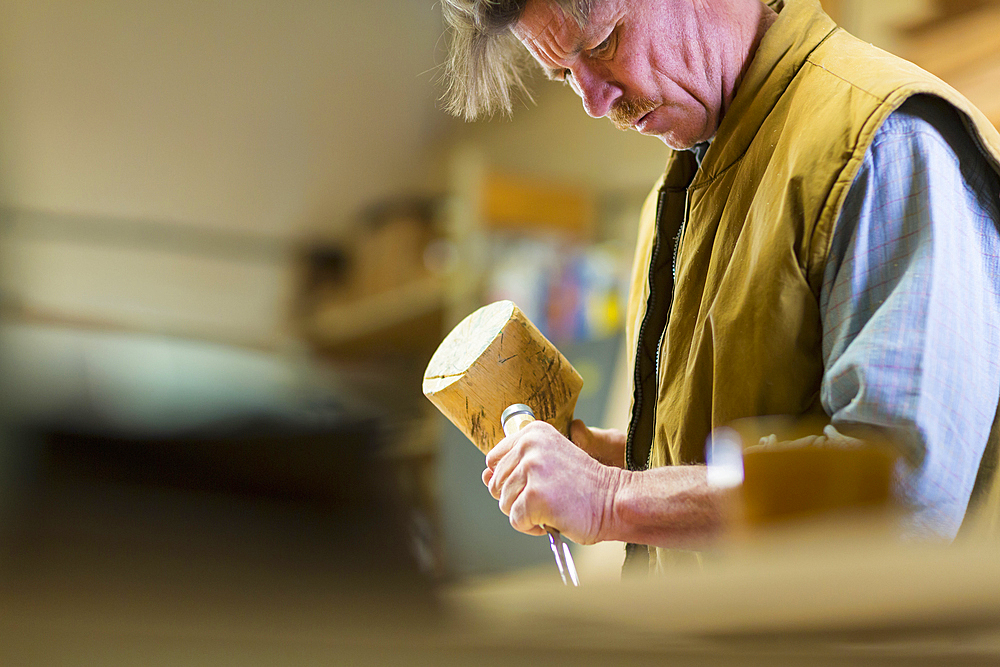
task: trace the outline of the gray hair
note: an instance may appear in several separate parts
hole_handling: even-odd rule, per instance
[[[512,112],[514,94],[519,92],[531,99],[524,80],[530,56],[510,30],[520,20],[529,0],[441,0],[444,17],[449,29],[448,57],[444,72],[444,79],[447,87],[443,98],[445,109],[452,114],[471,121],[482,114],[489,115],[499,111],[508,115]],[[593,0],[541,0],[556,4],[582,25],[588,15]]]

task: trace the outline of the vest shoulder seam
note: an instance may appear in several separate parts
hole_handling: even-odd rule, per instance
[[[843,82],[852,88],[867,95],[880,103],[884,103],[888,97],[881,97],[867,89],[860,86],[856,83],[845,78],[820,63],[807,59],[805,63],[821,70],[831,76]]]

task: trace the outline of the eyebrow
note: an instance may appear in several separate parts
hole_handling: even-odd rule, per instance
[[[561,81],[564,79],[563,72],[568,68],[551,68],[542,66],[542,68],[547,78],[553,81]],[[575,48],[565,56],[568,59],[574,58],[578,56],[585,50],[583,46],[583,41],[581,40]]]
[[[589,19],[585,25],[579,25],[581,35],[575,46],[565,57],[568,58],[574,58],[578,56],[585,50],[584,43],[586,30],[590,27]],[[542,66],[542,68],[547,79],[554,81],[564,81],[563,72],[568,68],[551,68]],[[576,20],[570,17],[566,20]]]

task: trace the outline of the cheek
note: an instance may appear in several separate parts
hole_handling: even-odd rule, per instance
[[[650,98],[657,100],[662,98],[662,87],[658,73],[652,69],[650,61],[635,55],[628,55],[614,62],[612,76],[623,88],[627,97],[633,98],[637,97]]]
[[[659,51],[650,50],[628,56],[621,64],[623,75],[637,94],[663,102],[676,101],[678,96],[678,87],[683,88],[682,79],[678,75],[684,72],[684,66],[680,59],[680,54],[666,49]]]
[[[672,81],[683,68],[682,44],[676,43],[672,36],[678,34],[678,29],[665,20],[654,21],[648,23],[636,24],[634,32],[633,45],[630,67],[637,76],[642,76],[646,86],[662,88],[665,81]]]

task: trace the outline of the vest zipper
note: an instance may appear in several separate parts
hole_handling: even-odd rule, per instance
[[[654,367],[655,371],[657,394],[660,382],[660,365],[662,349],[666,334],[667,327],[664,326],[659,338]],[[649,470],[651,467],[653,447],[651,442],[647,455],[645,466],[644,470]],[[655,439],[656,430],[655,426],[656,420],[656,405],[654,405],[653,412],[653,438]],[[676,266],[674,266],[675,287],[676,285]],[[674,258],[676,262],[676,244]],[[669,313],[668,315],[668,324],[669,322]]]
[[[638,357],[641,351],[637,349],[634,373],[634,405],[627,435],[625,457],[626,468],[630,470],[639,470],[633,463],[633,454],[635,433],[642,410],[643,399],[642,382]],[[661,226],[664,197],[662,188],[658,196],[656,215],[656,223],[657,227],[653,250],[648,271],[648,283],[650,287],[650,292],[647,298],[647,304],[655,303],[656,286],[655,271],[661,248],[662,240]],[[651,315],[647,305],[647,310],[640,325],[637,344],[644,340]],[[659,361],[659,347],[656,356],[657,369]],[[647,456],[647,470],[649,459]]]
[[[640,468],[634,464],[633,459],[635,433],[642,410],[644,399],[637,349],[637,361],[634,371],[634,404],[626,441],[625,462],[629,470],[649,469],[653,447],[650,445],[644,468]],[[648,279],[650,290],[646,304],[654,304],[656,300],[656,289],[655,272],[663,244],[662,221],[665,187],[658,199],[656,215],[657,231],[650,263]],[[672,283],[671,288],[672,294],[676,292],[677,263],[680,245],[685,232],[690,210],[690,187],[684,189],[685,200],[682,218],[677,235],[672,239],[673,243],[671,265]],[[655,358],[654,370],[655,386],[659,386],[659,377],[662,348],[673,300],[672,295],[667,307],[666,323],[660,333]],[[645,338],[652,312],[648,309],[640,326],[637,341],[641,343]],[[653,437],[655,437],[655,402],[653,408]]]
[[[684,212],[677,236],[674,241],[672,268],[674,293],[676,293],[677,277],[677,262],[679,254],[679,250],[684,236],[689,218],[690,210],[690,187],[685,189],[685,195]],[[672,308],[673,299],[671,299],[671,306]]]
[[[685,191],[684,213],[676,236],[673,243],[672,270],[673,281],[672,288],[673,293],[668,310],[667,321],[668,325],[670,314],[677,290],[677,262],[680,248],[685,232],[689,217],[690,205],[690,186]],[[661,332],[656,353],[654,369],[655,368],[656,385],[658,389],[660,381],[660,366],[662,350],[667,329],[666,325]],[[653,447],[650,445],[644,469],[649,470],[651,466]],[[653,418],[654,418],[653,436],[655,439],[655,425],[656,413],[654,404]]]

